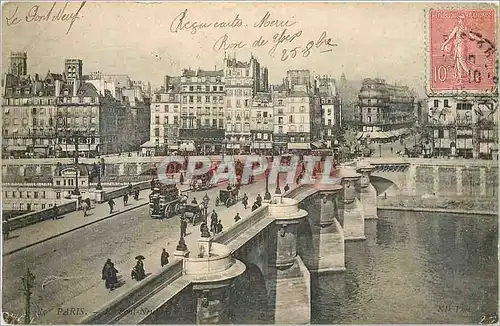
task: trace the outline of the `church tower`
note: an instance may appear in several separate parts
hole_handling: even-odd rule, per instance
[[[11,52],[10,57],[10,73],[16,76],[24,76],[28,75],[27,68],[27,53],[25,52]]]

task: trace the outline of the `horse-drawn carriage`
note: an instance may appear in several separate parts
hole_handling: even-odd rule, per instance
[[[238,194],[239,190],[237,187],[233,187],[230,189],[222,189],[219,191],[219,195],[216,199],[215,204],[217,206],[222,205],[226,205],[226,207],[230,207],[230,206],[235,204],[238,200]]]
[[[195,191],[205,190],[209,189],[213,187],[212,181],[213,173],[214,175],[214,170],[212,167],[210,170],[205,173],[201,175],[193,175],[191,179],[190,186],[190,190]]]
[[[195,226],[197,222],[202,220],[203,218],[203,211],[202,204],[196,204],[191,203],[184,205],[182,208],[182,216],[187,219]]]
[[[154,185],[152,193],[149,196],[149,213],[152,218],[168,218],[179,213],[182,206],[181,199],[178,188],[175,184],[164,184],[157,181]]]

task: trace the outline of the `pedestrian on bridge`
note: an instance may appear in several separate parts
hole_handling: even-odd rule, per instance
[[[127,206],[128,202],[128,193],[125,193],[123,196],[124,207],[125,206]]]
[[[8,222],[8,219],[6,219],[6,220],[2,222],[2,228],[4,239],[7,240],[9,236],[10,228],[10,226]]]
[[[214,209],[211,215],[211,224],[210,229],[213,234],[216,234],[218,219],[218,215],[215,211],[215,209]]]
[[[252,211],[256,211],[254,210],[258,209],[259,205],[258,207],[257,202],[253,202],[255,203],[252,205]]]
[[[81,204],[84,216],[85,218],[87,215],[87,211],[88,213],[89,207],[87,201],[83,201],[82,204]]]
[[[55,220],[57,219],[59,214],[59,210],[57,204],[58,203],[54,203],[52,210],[52,219]]]
[[[248,206],[248,197],[246,193],[245,193],[242,199],[242,202],[246,211],[247,208]]]
[[[217,226],[217,234],[222,232],[223,230],[223,228],[221,220],[219,220]]]
[[[113,208],[115,204],[114,200],[111,197],[108,201],[109,209],[110,209],[109,214],[111,214],[113,210]]]
[[[118,270],[114,267],[114,265],[111,260],[111,259],[108,258],[102,270],[102,279],[105,280],[105,287],[111,291],[114,290],[116,284],[118,280],[117,279]]]
[[[262,204],[262,198],[259,193],[256,198],[256,202],[259,208]]]
[[[161,255],[161,267],[162,267],[168,264],[169,262],[169,255],[165,248],[164,247]]]
[[[287,192],[290,188],[288,184],[286,184],[284,188],[284,191]]]
[[[234,218],[235,222],[238,222],[241,218],[238,212]]]
[[[181,221],[180,230],[181,228],[181,238],[184,238],[186,236],[187,224],[188,224],[185,218],[182,218]]]

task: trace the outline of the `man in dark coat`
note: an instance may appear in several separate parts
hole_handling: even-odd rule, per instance
[[[9,236],[10,228],[9,224],[7,219],[2,222],[2,228],[4,239],[7,240]]]
[[[125,193],[123,196],[124,207],[125,206],[126,206],[128,202],[128,193]]]
[[[112,260],[108,258],[103,268],[102,273],[102,279],[105,280],[105,284],[106,288],[113,291],[117,282],[117,277],[118,271],[114,266],[114,264],[110,261]]]
[[[112,199],[110,199],[109,198],[108,203],[110,210],[109,214],[111,214],[113,210],[113,208],[115,204],[114,200]]]
[[[238,212],[234,218],[235,222],[238,222],[241,218]]]
[[[258,207],[257,202],[253,202],[255,203],[252,205],[252,211],[256,211],[254,210],[258,209],[259,205]]]
[[[246,193],[245,193],[242,199],[242,203],[243,203],[245,209],[247,209],[248,203],[248,197]]]
[[[287,192],[290,188],[288,184],[286,184],[284,188],[284,191]]]
[[[197,201],[195,197],[194,196],[191,202],[191,204],[198,204]]]
[[[221,220],[219,220],[217,226],[217,233],[219,233],[223,231],[223,228]]]
[[[52,209],[52,219],[55,220],[57,219],[59,214],[59,210],[57,204],[55,203]]]
[[[164,247],[161,255],[161,265],[162,267],[168,264],[169,262],[169,255],[165,248]]]
[[[256,198],[256,202],[259,208],[261,206],[262,202],[262,198],[259,193]]]
[[[181,227],[180,225],[181,231],[181,238],[185,237],[186,235],[187,226],[187,222],[186,219],[181,219]]]

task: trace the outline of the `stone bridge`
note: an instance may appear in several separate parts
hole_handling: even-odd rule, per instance
[[[385,193],[389,196],[405,195],[411,196],[434,195],[440,197],[449,197],[472,196],[486,198],[493,198],[497,197],[498,179],[498,167],[495,161],[455,159],[444,160],[411,158],[375,159],[371,158],[369,163],[373,164],[374,170],[370,177],[370,181],[376,190],[378,195]]]
[[[239,323],[237,319],[248,308],[238,303],[237,297],[260,295],[272,312],[271,320],[277,324],[305,324],[311,322],[311,307],[310,272],[345,271],[345,241],[365,239],[364,219],[377,218],[376,203],[376,192],[369,180],[374,167],[367,165],[360,165],[355,168],[344,166],[339,168],[336,182],[329,184],[314,183],[301,185],[284,194],[277,194],[250,215],[223,232],[211,238],[200,238],[198,248],[191,248],[191,254],[181,244],[175,254],[179,260],[162,270],[160,274],[151,276],[129,292],[110,303],[96,314],[85,318],[82,323],[148,324],[159,323],[175,323],[220,324]]]

